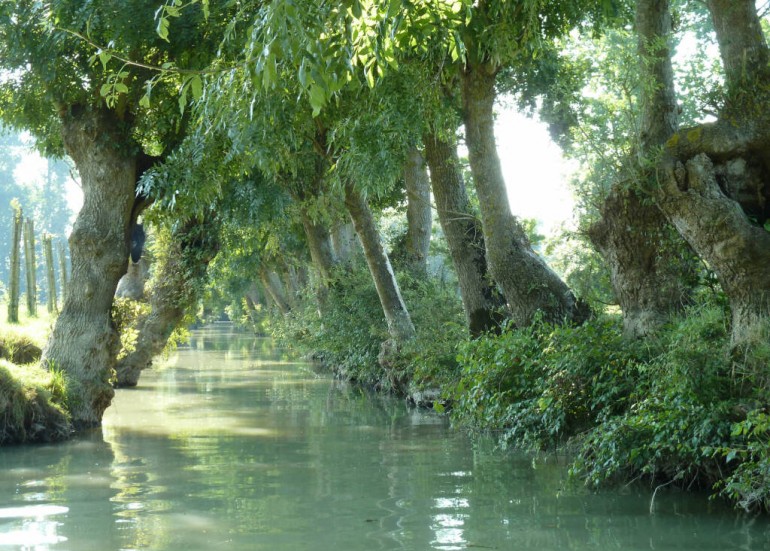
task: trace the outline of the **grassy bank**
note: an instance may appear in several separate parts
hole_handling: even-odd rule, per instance
[[[44,314],[34,318],[22,317],[19,324],[8,324],[4,318],[0,325],[0,445],[23,443],[58,441],[69,437],[72,431],[66,408],[66,389],[64,379],[60,373],[42,369],[38,363],[41,351],[50,330],[52,319]]]

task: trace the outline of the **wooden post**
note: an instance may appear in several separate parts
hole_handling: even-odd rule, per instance
[[[8,323],[19,323],[19,317],[20,277],[20,242],[22,230],[23,217],[21,207],[18,201],[14,199],[11,203],[11,207],[13,211],[12,244],[11,248],[9,294],[8,313]]]
[[[58,312],[57,296],[52,243],[52,235],[45,233],[43,236],[43,244],[46,268],[47,282],[48,287],[47,292],[47,310],[49,314],[54,314]]]
[[[62,307],[67,299],[68,276],[66,252],[66,247],[64,239],[57,242],[57,250],[59,263],[60,281],[61,292],[60,292]]]
[[[32,219],[26,218],[24,225],[25,262],[26,272],[27,309],[29,317],[35,317],[37,314],[36,306],[37,308],[36,266],[34,228],[34,223]]]

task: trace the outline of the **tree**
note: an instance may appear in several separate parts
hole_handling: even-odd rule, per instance
[[[458,280],[466,320],[471,336],[478,336],[484,332],[495,329],[503,319],[504,301],[489,273],[485,254],[484,239],[480,221],[471,209],[459,163],[455,144],[442,139],[438,135],[428,133],[424,138],[426,155],[431,174],[431,181],[437,212],[448,246]]]
[[[427,276],[427,264],[431,233],[432,219],[430,196],[430,182],[427,170],[426,161],[422,153],[417,147],[413,146],[409,149],[404,170],[404,180],[407,199],[407,231],[405,247],[407,264],[413,272],[419,276]]]
[[[113,54],[120,53],[124,60],[132,57],[147,64],[182,63],[188,68],[201,67],[219,41],[214,30],[206,26],[201,10],[185,12],[177,41],[172,46],[157,35],[151,16],[157,6],[151,0],[134,0],[117,4],[108,0],[92,1],[85,10],[81,2],[59,0],[46,4],[31,0],[1,0],[0,5],[0,56],[11,76],[0,83],[0,114],[10,125],[32,131],[43,149],[67,153],[79,171],[85,199],[69,239],[72,270],[68,296],[43,353],[43,365],[63,371],[68,382],[68,407],[76,428],[98,425],[114,394],[110,382],[119,343],[110,312],[117,282],[126,270],[131,226],[146,203],[136,192],[137,180],[153,161],[143,146],[162,152],[183,130],[177,103],[162,93],[170,88],[175,99],[178,78],[153,90],[155,104],[148,105],[143,82],[151,76],[146,69],[119,61]],[[201,93],[193,76],[183,82],[188,90]],[[122,67],[115,72],[103,70],[109,63]]]
[[[138,319],[135,326],[136,338],[131,350],[116,362],[115,387],[136,387],[142,371],[150,367],[155,356],[162,352],[173,332],[197,304],[206,282],[207,268],[220,249],[216,216],[211,215],[203,220],[193,219],[180,223],[160,238],[161,244],[154,266],[154,272],[149,287],[149,311]]]
[[[768,217],[764,209],[768,176],[763,160],[770,138],[770,125],[764,108],[770,83],[769,53],[753,0],[709,0],[708,6],[714,26],[724,67],[726,94],[717,120],[674,132],[667,141],[663,158],[658,165],[658,186],[651,191],[662,211],[697,253],[713,270],[729,300],[732,314],[732,345],[739,351],[764,338],[770,304],[770,235],[757,221]],[[648,102],[650,117],[660,119],[677,110],[669,59],[666,55],[661,63],[642,67],[650,81],[656,82],[662,93]],[[646,14],[637,25],[640,36],[660,36],[665,39],[670,19],[668,2],[639,2],[639,12]]]
[[[22,233],[23,215],[21,207],[17,201],[11,203],[11,208],[13,212],[13,219],[10,261],[10,274],[8,306],[8,323],[19,323],[20,274],[20,242]]]

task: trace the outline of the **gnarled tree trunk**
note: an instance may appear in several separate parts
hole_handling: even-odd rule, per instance
[[[725,68],[728,93],[725,109],[717,121],[675,133],[666,143],[666,154],[659,167],[660,186],[655,190],[655,196],[661,209],[699,255],[713,269],[729,299],[732,315],[732,345],[738,349],[749,346],[766,331],[770,316],[770,234],[750,219],[749,212],[764,219],[770,214],[767,210],[768,152],[770,145],[770,122],[766,108],[770,81],[767,65],[769,57],[753,0],[708,0]],[[650,27],[661,26],[654,19],[662,20],[669,17],[667,3],[660,0],[640,0],[638,9],[649,9]],[[645,74],[646,81],[657,83],[659,88],[674,91],[669,71],[650,65]],[[756,186],[756,193],[744,193],[747,186]],[[745,201],[745,196],[755,196],[753,201]],[[638,32],[645,33],[641,25]]]
[[[76,429],[100,425],[104,411],[109,405],[114,393],[111,383],[119,341],[111,316],[112,302],[119,279],[125,273],[129,252],[129,232],[135,196],[136,170],[136,145],[126,138],[114,113],[104,109],[73,106],[62,118],[62,135],[67,152],[74,161],[80,174],[84,197],[84,202],[69,239],[72,269],[68,296],[43,352],[42,363],[49,368],[63,371],[67,380],[67,404]]]
[[[430,185],[424,157],[416,147],[411,147],[408,153],[404,171],[404,178],[407,197],[407,218],[406,255],[407,265],[417,275],[425,276],[427,272],[427,260],[430,243],[432,218],[430,199]]]
[[[657,206],[642,196],[640,191],[616,183],[600,207],[600,219],[588,229],[588,236],[609,266],[612,286],[623,313],[624,333],[628,338],[644,337],[656,330],[688,302],[689,291],[685,281],[693,279],[692,265],[682,253],[684,248]],[[656,18],[650,11],[657,13],[664,3],[663,13],[668,13],[667,6],[668,0],[658,0],[650,5],[637,3],[638,52],[643,70],[651,70],[672,81],[673,75],[666,38],[670,32],[671,18]],[[677,104],[673,89],[662,87],[651,87],[643,92],[639,156],[650,157],[677,130]],[[652,186],[646,181],[655,177],[639,166],[631,176],[640,179],[640,187],[647,190]]]
[[[186,224],[172,235],[169,251],[161,257],[163,263],[156,265],[149,293],[150,312],[138,321],[136,342],[133,351],[117,361],[115,387],[136,387],[142,371],[150,367],[154,358],[163,351],[171,335],[187,314],[197,303],[206,278],[208,265],[218,252],[219,244],[214,224],[208,220],[202,223],[195,220]]]
[[[464,311],[470,334],[474,337],[497,327],[502,320],[502,311],[505,305],[488,270],[481,224],[472,211],[460,168],[455,145],[431,133],[424,136],[425,152],[431,175],[431,181],[438,217],[444,233],[458,280]]]
[[[411,318],[401,295],[400,290],[388,257],[381,243],[380,236],[370,209],[364,198],[356,191],[352,185],[345,185],[345,204],[350,216],[364,251],[365,258],[379,297],[392,341],[397,345],[411,339],[415,336],[415,329],[412,323]]]
[[[547,321],[559,323],[566,321],[582,322],[589,315],[586,307],[578,301],[567,286],[532,249],[524,230],[511,212],[495,143],[493,109],[495,90],[496,69],[492,63],[469,61],[461,73],[461,86],[463,102],[463,113],[470,164],[479,201],[488,263],[492,274],[502,291],[514,322],[521,327],[530,324],[537,312],[541,312]]]

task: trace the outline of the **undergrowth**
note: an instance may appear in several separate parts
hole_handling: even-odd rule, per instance
[[[524,329],[505,327],[501,334],[464,342],[460,347],[461,377],[446,390],[455,405],[452,415],[455,423],[475,430],[496,432],[501,445],[537,449],[569,448],[573,453],[572,475],[594,486],[640,479],[655,485],[666,483],[688,488],[708,488],[746,509],[770,508],[770,422],[765,371],[770,362],[767,346],[757,346],[737,357],[730,347],[728,330],[723,308],[707,305],[692,309],[653,338],[631,343],[622,338],[620,318],[603,316],[578,327],[555,327],[541,322]]]

